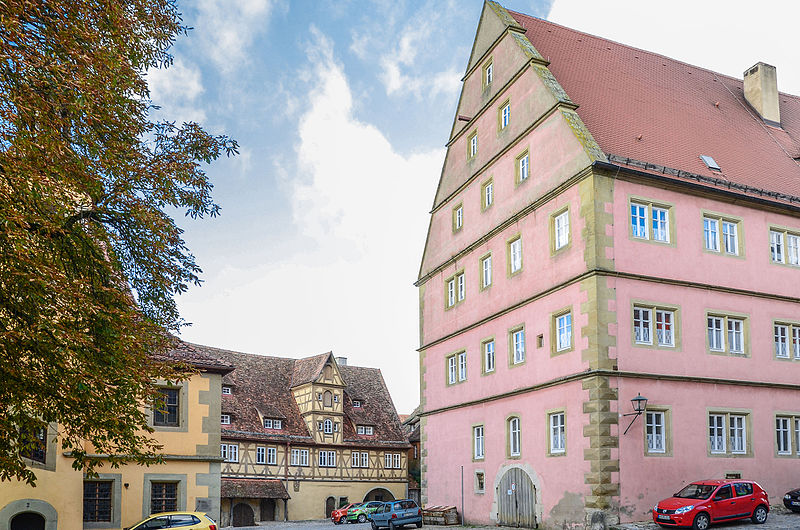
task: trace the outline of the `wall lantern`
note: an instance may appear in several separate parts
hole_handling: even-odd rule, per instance
[[[635,412],[626,414],[622,416],[634,416],[626,429],[623,434],[624,436],[628,431],[635,421],[637,417],[641,415],[645,411],[647,404],[647,398],[637,394],[637,397],[631,399],[632,406]]]

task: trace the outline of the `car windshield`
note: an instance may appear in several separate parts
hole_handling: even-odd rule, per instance
[[[710,497],[715,488],[713,485],[697,484],[689,484],[676,494],[674,496],[679,498],[698,499],[706,499]]]

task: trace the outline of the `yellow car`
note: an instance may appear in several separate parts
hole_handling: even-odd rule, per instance
[[[218,527],[214,521],[205,514],[201,512],[164,512],[154,514],[124,530],[142,530],[179,528],[182,530],[217,530]]]

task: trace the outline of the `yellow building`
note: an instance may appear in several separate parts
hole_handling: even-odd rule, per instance
[[[222,379],[222,397],[222,525],[242,526],[269,520],[303,520],[329,517],[332,510],[349,502],[403,498],[408,494],[407,458],[409,445],[379,369],[346,365],[346,359],[327,353],[299,360],[255,355],[205,348],[207,354],[221,359],[236,368]]]
[[[115,469],[105,466],[98,469],[99,476],[90,479],[72,468],[72,458],[59,450],[57,424],[51,424],[43,434],[41,451],[35,451],[27,462],[37,475],[37,486],[33,487],[17,481],[0,482],[0,530],[117,529],[129,526],[151,513],[168,510],[193,510],[205,512],[218,521],[220,512],[220,401],[222,376],[231,370],[230,366],[186,343],[180,343],[169,355],[195,366],[200,372],[176,386],[160,385],[166,404],[165,411],[150,411],[150,422],[156,432],[152,436],[163,445],[164,464],[149,466],[125,465]]]

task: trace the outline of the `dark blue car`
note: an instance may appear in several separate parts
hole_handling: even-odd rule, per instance
[[[407,524],[415,524],[417,528],[423,527],[422,511],[415,501],[408,499],[401,499],[393,501],[386,502],[374,512],[370,516],[372,528],[374,530],[385,527],[393,530]]]

